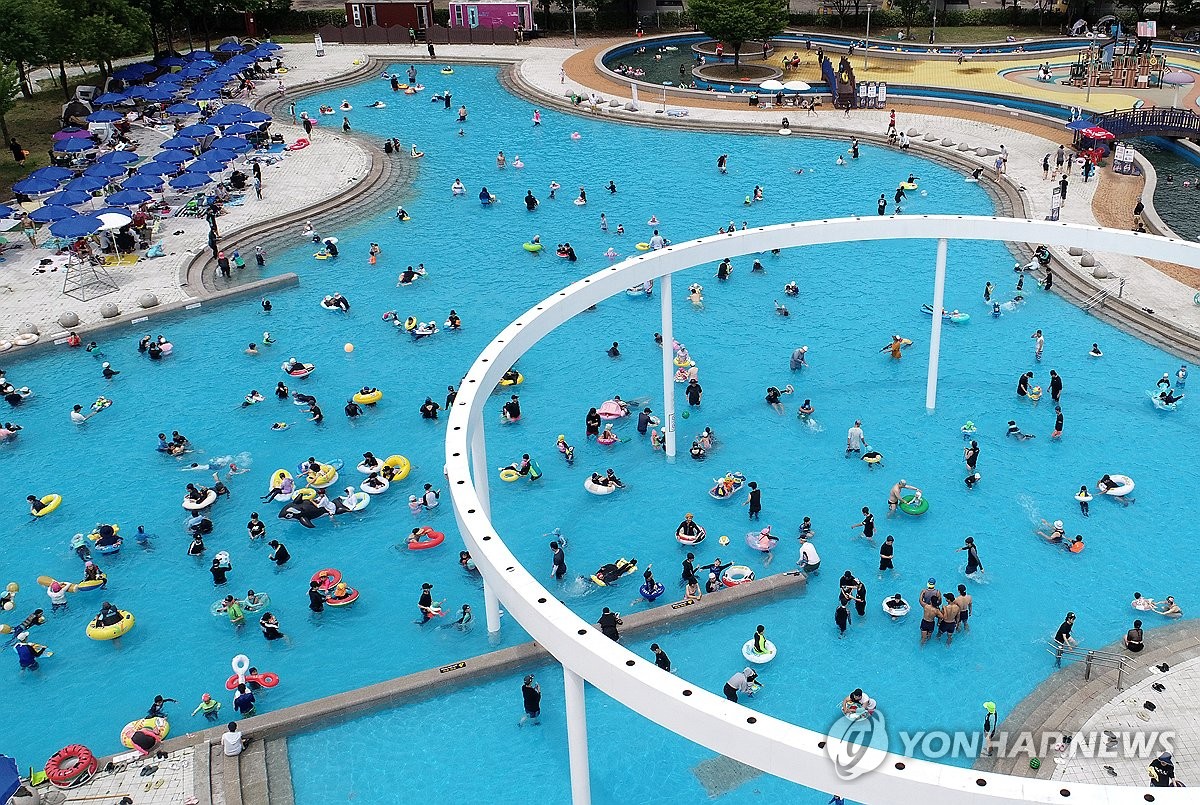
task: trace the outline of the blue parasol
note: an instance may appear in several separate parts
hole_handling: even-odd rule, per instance
[[[85,118],[90,122],[103,123],[109,123],[118,121],[124,118],[122,114],[106,110],[102,110],[89,115]]]
[[[96,142],[89,138],[69,138],[71,139],[61,140],[54,144],[53,151],[57,153],[77,153],[90,150],[95,150],[98,146]]]
[[[30,217],[35,221],[41,223],[47,223],[78,216],[78,211],[62,205],[45,205],[30,213]]]
[[[90,193],[74,190],[63,190],[46,197],[43,202],[46,204],[58,204],[70,206],[81,204],[87,202],[92,198]]]
[[[64,191],[81,191],[89,194],[94,191],[103,188],[108,182],[103,178],[93,175],[87,175],[85,174],[67,183],[64,187]]]
[[[173,115],[185,115],[198,113],[200,110],[198,105],[192,103],[182,102],[167,107],[166,112]]]
[[[107,180],[117,178],[126,175],[127,171],[126,166],[110,163],[98,162],[84,170],[84,176]]]
[[[39,177],[31,176],[17,182],[12,186],[15,192],[27,195],[35,195],[52,192],[58,187],[59,182]]]
[[[153,160],[158,162],[178,165],[191,160],[195,158],[195,154],[176,149],[170,149],[160,152],[154,156]]]
[[[242,135],[253,133],[258,131],[258,127],[250,123],[243,122],[239,122],[231,125],[224,129],[222,133],[227,136]]]
[[[97,157],[96,163],[104,164],[125,165],[136,162],[141,158],[138,155],[129,151],[113,151]]]
[[[181,129],[176,136],[195,138],[201,138],[215,133],[215,127],[205,124],[194,124]]]
[[[239,53],[243,50],[243,46],[239,43],[228,42],[220,45],[216,48],[216,52],[227,53]]]
[[[70,238],[84,237],[93,234],[103,226],[103,222],[98,217],[91,215],[76,215],[78,216],[63,219],[51,224],[50,231],[55,237]]]
[[[102,94],[93,100],[94,105],[113,105],[121,103],[129,99],[124,93],[107,92]]]
[[[155,191],[162,187],[164,182],[161,176],[157,176],[145,174],[139,174],[128,178],[121,184],[124,189],[134,190]]]
[[[56,166],[48,166],[32,171],[27,178],[33,178],[52,181],[57,183],[70,178],[73,174],[70,170]]]
[[[109,205],[133,205],[152,200],[152,197],[146,191],[135,189],[123,189],[106,197],[105,202]]]
[[[14,759],[5,755],[0,755],[0,803],[7,802],[21,785],[19,773]]]
[[[187,137],[180,137],[176,136],[169,139],[161,144],[161,148],[168,150],[177,149],[190,150],[198,144],[195,138]]]
[[[175,178],[171,179],[169,183],[172,188],[183,190],[193,189],[211,183],[213,180],[207,175],[195,173],[185,173]]]

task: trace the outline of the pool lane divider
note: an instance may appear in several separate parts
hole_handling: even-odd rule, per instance
[[[373,711],[392,708],[439,696],[516,671],[553,662],[554,658],[535,641],[524,643],[278,710],[239,720],[242,735],[266,742],[269,756],[276,741],[315,727],[326,728]],[[705,595],[698,601],[681,601],[622,616],[624,637],[655,633],[731,610],[793,598],[806,592],[806,576],[796,570],[752,580]],[[196,793],[201,805],[213,802],[211,786],[219,780],[226,805],[240,805],[253,799],[239,796],[242,788],[239,758],[225,758],[220,750],[220,735],[227,730],[223,725],[167,739],[160,749],[169,753],[194,745],[197,758],[209,758],[209,763],[198,762],[195,769]],[[290,783],[277,779],[287,768],[285,763],[271,762],[268,788],[290,790]],[[101,766],[112,758],[101,758]]]

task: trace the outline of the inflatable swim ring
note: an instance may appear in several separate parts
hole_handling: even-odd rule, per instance
[[[540,243],[525,242],[523,245],[524,250],[531,253],[536,253],[541,251],[544,246]]]
[[[639,589],[639,593],[647,602],[653,602],[665,592],[664,586],[660,583],[656,583],[653,587],[647,584],[643,584]]]
[[[310,141],[306,138],[297,138],[295,142],[285,147],[285,150],[291,151],[302,150],[310,145]]]
[[[392,479],[396,481],[403,480],[409,475],[411,468],[411,463],[404,455],[394,454],[385,459],[383,463],[384,466],[394,468]]]
[[[1146,394],[1150,399],[1155,408],[1161,410],[1177,410],[1177,402],[1168,403],[1159,397],[1159,391],[1157,390],[1147,390]]]
[[[521,385],[524,381],[524,377],[522,373],[518,372],[516,380],[506,380],[502,379],[498,385],[503,386]]]
[[[754,650],[754,642],[752,638],[744,644],[742,648],[742,656],[748,661],[755,664],[763,664],[768,663],[776,657],[777,651],[775,645],[769,640],[766,641],[766,647],[767,651],[763,653],[759,653]]]
[[[620,439],[614,436],[613,438],[607,438],[602,435],[597,437],[597,443],[603,445],[608,446],[616,443],[620,441]]]
[[[406,547],[410,550],[424,550],[434,548],[442,544],[445,539],[444,533],[435,531],[431,528],[427,526],[420,530],[415,541],[410,539],[407,543]]]
[[[370,501],[370,496],[364,492],[360,491],[341,497],[337,499],[338,508],[351,512],[361,511],[369,505]]]
[[[183,508],[189,511],[198,511],[210,507],[216,500],[218,495],[216,491],[208,488],[202,500],[198,502],[191,499],[185,496],[182,503]]]
[[[881,605],[882,610],[889,615],[898,618],[909,614],[911,607],[906,601],[902,607],[894,609],[888,607],[887,602],[890,598],[884,600]]]
[[[307,480],[310,486],[316,489],[323,489],[337,482],[339,477],[338,468],[331,464],[320,464],[318,470],[314,472],[311,471],[306,474]]]
[[[502,481],[513,483],[521,477],[520,473],[516,470],[510,467],[506,467],[499,471],[499,476]]]
[[[897,505],[901,512],[914,516],[918,516],[923,514],[928,511],[930,505],[928,499],[923,497],[914,503],[916,499],[914,495],[903,496],[901,502]]]
[[[635,244],[635,248],[639,251],[647,251],[651,248],[649,242],[640,242]]]
[[[285,469],[280,468],[271,475],[269,490],[273,490],[281,488],[285,479],[291,479],[292,475]]]
[[[24,333],[17,336],[12,342],[18,346],[26,346],[34,344],[39,340],[40,336],[34,333]]]
[[[741,565],[733,565],[726,569],[721,577],[722,584],[726,587],[733,587],[754,579],[754,572],[748,567]]]
[[[445,67],[440,70],[441,75],[450,75],[454,74],[454,70],[449,67]]]
[[[389,481],[380,475],[377,479],[382,486],[374,487],[365,483],[361,485],[362,491],[370,495],[377,495],[387,491],[390,486]]]
[[[1129,476],[1114,474],[1109,474],[1108,478],[1120,485],[1104,492],[1105,494],[1117,497],[1126,495],[1132,492],[1135,487],[1135,483]]]
[[[55,493],[40,497],[40,502],[44,504],[44,508],[34,514],[35,518],[45,516],[53,512],[61,505],[62,499],[61,495]]]
[[[584,480],[583,485],[584,489],[594,495],[598,495],[602,496],[611,494],[616,491],[617,487],[612,485],[603,485],[593,483],[590,477]]]
[[[79,744],[73,744],[59,750],[47,762],[44,769],[47,778],[56,788],[67,789],[86,783],[98,770],[98,760],[88,748]]]
[[[357,403],[367,405],[373,405],[379,402],[383,397],[383,392],[376,390],[363,395],[361,391],[356,393],[352,396],[352,400]]]
[[[618,402],[614,400],[608,400],[598,407],[597,412],[602,419],[609,420],[621,418],[628,416],[628,411]]]
[[[706,532],[703,527],[699,527],[699,533],[693,537],[680,534],[677,530],[675,536],[678,543],[686,545],[694,545],[698,544],[704,540],[706,536]]]
[[[129,611],[121,610],[122,619],[114,624],[106,626],[96,626],[94,620],[90,621],[85,631],[87,636],[91,639],[99,641],[106,641],[115,639],[129,632],[135,624],[135,618]]]
[[[1132,608],[1139,611],[1153,611],[1155,603],[1145,598],[1132,599],[1131,604]]]
[[[357,600],[359,596],[359,591],[343,583],[339,583],[329,593],[324,600],[327,606],[337,607],[348,606]]]
[[[299,368],[288,370],[289,363],[286,362],[281,365],[281,369],[290,376],[298,378],[304,378],[310,375],[315,369],[315,365],[311,363],[302,363]]]
[[[903,182],[899,184],[902,189],[909,190],[918,189],[918,184],[911,182]]]
[[[161,717],[154,717],[135,720],[125,725],[121,732],[120,739],[123,746],[132,749],[138,748],[132,741],[132,736],[137,732],[145,730],[155,733],[161,741],[169,735],[170,727],[168,720]]]

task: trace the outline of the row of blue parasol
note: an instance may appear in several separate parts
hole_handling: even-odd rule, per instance
[[[256,132],[261,124],[271,120],[270,116],[241,104],[226,104],[204,122],[185,127],[161,145],[162,150],[134,168],[132,174],[119,183],[121,189],[105,197],[105,208],[81,213],[71,207],[94,201],[93,193],[125,175],[142,157],[127,151],[115,151],[100,156],[78,176],[70,169],[54,166],[40,168],[12,186],[15,192],[31,196],[43,196],[43,206],[29,214],[34,221],[49,224],[52,235],[63,238],[83,237],[99,231],[105,223],[98,217],[107,213],[130,214],[127,207],[153,200],[150,191],[162,191],[164,184],[178,191],[194,190],[213,182],[212,174],[224,171],[235,158],[254,148],[242,135]],[[126,81],[139,80],[164,68],[183,67],[179,71],[165,74],[153,85],[137,85],[121,92],[106,93],[93,100],[96,106],[113,106],[136,100],[166,101],[186,92],[197,101],[196,88],[216,99],[225,83],[260,58],[267,58],[281,46],[267,42],[244,54],[242,45],[225,43],[217,51],[240,53],[219,67],[207,51],[196,51],[185,57],[166,57],[155,64],[141,63],[123,67],[113,75]],[[54,135],[56,153],[78,153],[96,148],[89,130],[68,127]],[[166,108],[169,115],[197,114],[201,109],[196,103],[178,102]],[[114,122],[123,118],[121,113],[103,109],[88,116],[89,122]],[[218,133],[217,126],[225,127],[198,158],[195,151],[208,138]],[[19,212],[0,205],[0,217],[12,217]],[[181,86],[185,80],[203,77],[190,91]]]

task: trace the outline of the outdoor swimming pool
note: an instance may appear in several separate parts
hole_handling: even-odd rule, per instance
[[[1167,225],[1181,237],[1191,240],[1200,238],[1200,220],[1194,198],[1200,183],[1200,157],[1168,138],[1151,137],[1137,140],[1131,144],[1155,166],[1158,178],[1153,200],[1155,210]]]
[[[340,237],[338,261],[313,261],[311,244],[269,256],[269,272],[297,271],[300,287],[273,295],[274,311],[234,302],[201,315],[153,324],[177,345],[170,359],[153,365],[136,353],[138,329],[101,338],[104,357],[123,373],[109,384],[100,377],[100,359],[66,350],[6,365],[9,379],[38,393],[11,416],[26,428],[17,442],[0,449],[0,472],[23,479],[5,498],[12,523],[5,577],[22,583],[11,623],[47,601],[34,578],[79,578],[69,536],[103,519],[157,533],[151,552],[128,542],[119,555],[101,560],[110,590],[72,603],[33,632],[57,652],[36,675],[10,669],[12,693],[34,703],[54,700],[62,730],[45,730],[43,707],[10,717],[24,726],[22,763],[38,764],[62,744],[83,740],[99,751],[116,750],[116,735],[158,693],[180,699],[172,714],[176,733],[204,725],[185,716],[204,691],[219,694],[231,656],[242,652],[284,682],[262,701],[268,710],[486,651],[481,591],[456,565],[457,539],[449,511],[413,518],[405,497],[426,482],[441,485],[442,428],[416,412],[426,394],[440,401],[486,342],[519,312],[578,276],[599,269],[609,246],[626,255],[651,233],[645,222],[653,214],[675,241],[713,231],[730,220],[752,224],[872,212],[875,198],[915,171],[929,196],[913,195],[907,212],[987,213],[992,207],[979,187],[942,167],[894,152],[863,148],[863,159],[839,169],[833,163],[847,143],[616,128],[612,123],[545,112],[536,129],[527,103],[501,92],[489,67],[423,77],[426,93],[404,98],[376,80],[306,99],[300,109],[349,100],[355,130],[414,142],[428,155],[418,163],[416,185],[396,192],[413,220],[400,224],[387,209]],[[1195,447],[1189,404],[1169,415],[1152,409],[1142,392],[1178,363],[1028,286],[1029,303],[994,321],[979,298],[990,278],[1005,300],[1012,292],[1011,257],[983,244],[952,245],[947,304],[973,313],[973,322],[947,328],[938,414],[925,416],[922,393],[933,243],[893,244],[888,249],[819,248],[763,257],[767,276],[750,275],[748,260],[721,286],[703,269],[677,278],[676,334],[699,362],[704,409],[682,424],[681,439],[710,424],[720,445],[704,465],[682,457],[668,470],[625,421],[617,429],[629,442],[603,448],[583,441],[583,412],[616,393],[661,409],[656,301],[622,297],[578,318],[536,348],[520,365],[525,416],[518,425],[489,427],[489,460],[495,469],[530,451],[547,474],[537,485],[493,483],[493,515],[524,563],[550,571],[545,533],[560,525],[570,538],[570,575],[589,574],[620,555],[654,562],[656,574],[673,592],[683,552],[671,536],[684,511],[733,544],[721,550],[712,539],[697,551],[762,566],[748,549],[744,509],[706,496],[713,476],[738,468],[764,486],[764,524],[786,537],[769,571],[789,569],[795,560],[794,528],[806,513],[816,525],[824,567],[805,597],[678,632],[666,648],[687,677],[715,691],[742,664],[737,648],[765,622],[781,652],[754,707],[824,729],[846,688],[861,685],[886,706],[890,724],[976,724],[980,701],[993,698],[1005,710],[1045,676],[1050,664],[1038,641],[1051,635],[1064,610],[1082,609],[1078,634],[1096,646],[1116,637],[1130,617],[1129,592],[1164,596],[1188,560],[1172,551],[1163,523],[1194,517],[1194,503],[1170,498],[1175,471],[1145,449],[1153,439],[1182,454]],[[412,476],[361,514],[309,531],[274,518],[274,504],[258,504],[270,474],[310,455],[346,460],[343,481],[360,478],[351,466],[365,449],[414,461]],[[972,532],[992,583],[979,586],[974,633],[951,648],[916,649],[916,623],[879,623],[878,600],[898,589],[911,599],[929,575],[961,582],[960,557],[951,552]],[[250,451],[252,472],[229,481],[234,497],[215,506],[208,556],[229,550],[234,568],[228,588],[214,589],[205,566],[187,555],[179,503],[186,482],[207,477],[154,452],[155,433],[180,429],[203,451],[203,460]],[[1036,411],[1017,405],[1011,389],[1033,360],[1029,333],[1046,329],[1045,372],[1055,367],[1066,380],[1067,437],[1060,444],[1047,439],[1054,414],[1046,399]],[[241,635],[207,611],[213,600],[249,587],[269,593],[291,646],[265,643],[250,623]],[[243,394],[284,379],[277,366],[291,355],[318,364],[309,379],[288,385],[319,396],[327,421],[318,429],[287,402],[239,408]],[[832,625],[835,583],[843,565],[863,574],[871,595],[867,623],[838,641]],[[480,614],[473,633],[409,625],[421,582],[432,581],[450,609],[469,602]],[[310,574],[336,566],[363,597],[352,608],[310,616],[304,593]],[[1070,494],[1105,471],[1133,474],[1139,485],[1138,505],[1094,501],[1091,521],[1083,521]],[[870,504],[884,533],[895,533],[900,581],[874,579],[876,549],[849,538],[860,506]],[[82,635],[87,618],[105,597],[138,616],[138,626],[117,644],[91,642]],[[1037,544],[1028,525],[1036,514],[1066,519],[1089,538],[1087,553],[1072,557]],[[921,487],[934,504],[926,517],[882,523],[887,489],[900,476]],[[629,611],[636,584],[599,590],[574,581],[560,594],[587,618],[606,606]],[[453,307],[465,330],[415,342],[380,319],[382,312],[442,321]],[[958,427],[969,417],[979,423],[984,481],[972,493],[963,490]],[[278,574],[243,526],[251,509],[265,514],[269,538],[282,538],[294,560]],[[862,417],[871,445],[886,455],[880,470],[841,457],[846,426]],[[346,397],[365,383],[385,390],[384,402],[355,424],[341,416]],[[412,525],[430,523],[452,537],[435,551],[396,549]],[[585,472],[612,466],[629,490],[597,499],[582,489]],[[581,258],[576,265],[519,246],[537,231],[548,246],[569,239]],[[57,491],[64,507],[43,521],[26,518],[23,497]],[[74,430],[66,418],[71,405],[109,396],[113,407]],[[470,111],[462,137],[453,112],[429,101],[429,92],[448,87]],[[877,353],[894,331],[912,337],[913,350],[898,364]],[[761,402],[766,385],[797,384],[779,418]],[[824,431],[810,432],[794,418],[797,403],[811,397]],[[432,276],[396,289],[395,274],[406,264],[424,261]],[[1040,438],[1017,446],[1001,437],[1005,420],[1014,418]],[[341,290],[354,305],[348,317],[321,310],[320,296]],[[800,283],[801,293],[778,318],[772,304],[785,282]],[[578,447],[575,468],[564,468],[553,441],[559,432]],[[787,355],[803,342],[812,368],[792,377]],[[241,354],[266,329],[278,342],[254,359]],[[692,310],[680,286],[706,285],[704,311]],[[1137,533],[1159,548],[1129,564]],[[495,167],[497,149],[527,163],[523,169]],[[46,455],[87,455],[83,472]],[[519,201],[527,187],[543,204],[532,216]],[[379,265],[367,266],[367,245],[376,240],[384,249]],[[500,203],[484,209],[475,200],[485,183]],[[747,208],[741,202],[757,183],[767,200]],[[449,184],[460,176],[469,189],[465,198],[450,197]],[[729,175],[712,167],[718,153],[732,155]],[[937,685],[913,684],[916,674],[941,672]],[[1093,363],[1085,355],[1099,339],[1107,357]],[[585,207],[571,204],[581,183],[589,188]],[[613,339],[623,357],[612,361],[603,351]],[[497,713],[512,713],[516,699],[494,703]],[[504,645],[524,636],[509,622]],[[599,212],[607,212],[610,233],[599,231]],[[556,200],[547,199],[548,183],[562,184]]]

